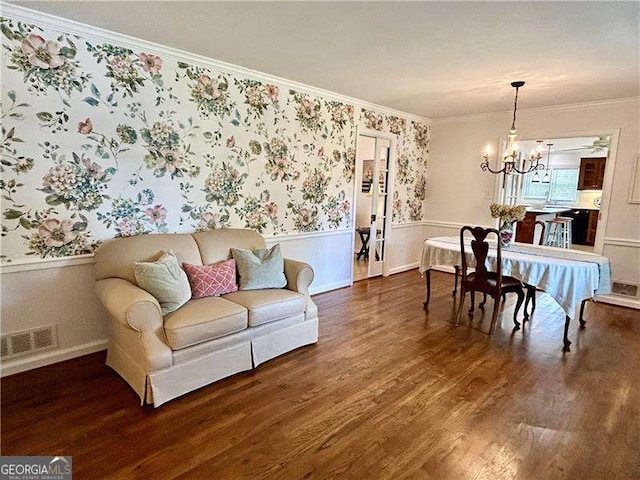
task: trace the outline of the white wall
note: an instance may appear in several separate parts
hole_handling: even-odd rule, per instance
[[[518,114],[518,130],[523,138],[549,138],[590,133],[597,134],[604,130],[619,129],[619,138],[603,252],[611,261],[614,281],[640,284],[640,205],[627,202],[633,166],[640,147],[639,135],[640,123],[640,102],[637,98],[587,104],[523,110]],[[496,176],[480,171],[482,149],[489,143],[493,144],[495,152],[499,140],[506,135],[510,124],[511,112],[434,120],[433,124],[427,192],[426,223],[430,225],[429,235],[451,234],[459,224],[471,224],[490,225],[494,223],[487,209],[492,201]],[[633,302],[634,306],[640,307],[640,302]]]

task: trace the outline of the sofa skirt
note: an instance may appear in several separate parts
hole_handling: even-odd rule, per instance
[[[234,343],[173,365],[165,369],[148,373],[115,342],[110,343],[107,358],[107,364],[122,376],[131,386],[141,399],[141,404],[147,403],[157,407],[170,400],[234,374],[249,370],[271,359],[300,347],[318,342],[318,321],[317,317],[311,320],[301,321],[286,325],[284,321],[280,328],[271,331],[267,330],[262,331],[263,335],[239,339],[238,343]],[[237,334],[231,334],[229,340]]]

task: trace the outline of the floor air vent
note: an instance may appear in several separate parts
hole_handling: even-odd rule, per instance
[[[638,297],[639,286],[634,284],[630,284],[618,282],[613,282],[612,289],[612,293],[619,295],[634,297]]]
[[[56,324],[44,327],[40,327],[26,331],[16,332],[4,335],[0,339],[0,357],[4,359],[32,354],[47,350],[53,349],[57,347],[57,333]]]

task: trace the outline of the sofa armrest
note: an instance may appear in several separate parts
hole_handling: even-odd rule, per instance
[[[313,281],[314,277],[314,273],[312,267],[306,263],[284,258],[284,271],[287,281],[286,288],[290,290],[304,294],[309,296],[309,287]]]
[[[284,258],[284,271],[287,281],[286,288],[305,295],[306,301],[305,315],[307,320],[311,320],[317,318],[317,307],[310,297],[309,291],[309,287],[313,281],[314,277],[313,267],[306,263]]]
[[[120,278],[107,278],[97,281],[96,288],[99,297],[115,324],[112,329],[112,341],[118,344],[119,348],[124,351],[124,355],[146,374],[168,368],[173,364],[172,351],[168,344],[165,336],[163,319],[159,303],[152,295],[128,281]]]
[[[163,327],[163,320],[159,303],[153,296],[144,290],[128,281],[120,278],[108,278],[97,281],[96,288],[99,298],[112,317],[124,325],[130,327],[139,332],[151,332]]]

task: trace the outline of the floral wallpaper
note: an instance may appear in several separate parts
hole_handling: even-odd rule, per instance
[[[422,220],[430,126],[250,78],[235,77],[231,74],[145,52],[44,29],[7,18],[0,18],[3,51],[2,66],[0,167],[2,203],[2,261],[7,262],[33,257],[60,257],[91,253],[100,241],[114,237],[147,233],[186,232],[229,227],[252,228],[268,236],[352,227],[356,132],[357,125],[398,135],[396,177],[393,201],[394,223]]]

